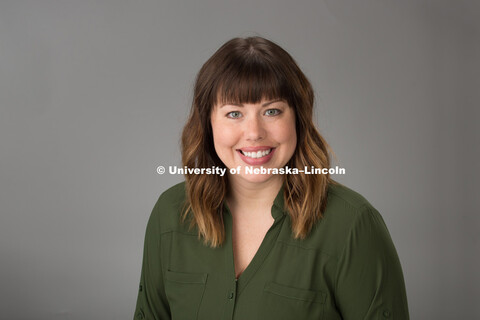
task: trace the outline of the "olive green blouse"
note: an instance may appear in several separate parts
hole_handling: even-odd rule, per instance
[[[232,217],[226,204],[223,211],[226,239],[222,247],[212,248],[204,245],[198,238],[196,229],[188,230],[188,224],[180,224],[180,214],[185,198],[185,184],[183,182],[170,188],[161,195],[153,209],[146,230],[142,271],[134,319],[213,320],[235,319],[239,320],[328,319],[409,319],[405,287],[400,262],[385,223],[376,209],[359,194],[340,184],[329,186],[327,207],[322,218],[314,227],[306,239],[298,241],[292,237],[290,218],[284,207],[282,187],[275,199],[271,211],[274,221],[251,262],[239,277],[235,279],[232,243]]]

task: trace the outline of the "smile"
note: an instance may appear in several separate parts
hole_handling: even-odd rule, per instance
[[[243,161],[245,163],[252,166],[259,165],[263,165],[268,163],[272,158],[275,152],[276,148],[268,146],[261,146],[257,147],[248,147],[237,149],[238,154]]]
[[[272,148],[266,150],[262,150],[250,152],[239,150],[241,154],[247,157],[255,159],[264,157],[268,155],[272,150]]]

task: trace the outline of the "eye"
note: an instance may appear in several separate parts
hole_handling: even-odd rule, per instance
[[[270,116],[275,116],[280,114],[282,112],[278,109],[268,109],[267,111],[266,109],[265,115]]]
[[[236,119],[241,117],[241,113],[237,111],[233,111],[226,114],[228,115],[225,115],[229,118]]]

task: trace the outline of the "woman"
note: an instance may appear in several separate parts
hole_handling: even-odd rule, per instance
[[[183,165],[192,168],[227,168],[227,174],[185,175],[185,181],[164,192],[155,205],[147,226],[141,279],[135,319],[354,319],[409,319],[402,270],[392,241],[380,214],[359,194],[333,181],[328,174],[291,173],[287,168],[329,168],[329,147],[317,131],[312,120],[314,97],[311,85],[290,55],[276,44],[260,37],[233,39],[224,44],[203,66],[197,76],[191,113],[183,131],[182,142]],[[259,169],[257,175],[248,169]]]

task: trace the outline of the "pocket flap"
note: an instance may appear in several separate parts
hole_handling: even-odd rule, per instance
[[[265,286],[264,290],[271,293],[288,298],[319,303],[324,303],[326,299],[326,294],[322,292],[305,289],[296,288],[283,285],[273,282],[268,282]]]
[[[205,284],[207,279],[208,274],[206,273],[192,273],[176,272],[169,270],[167,270],[165,276],[166,280],[175,282],[180,283],[201,284]]]

